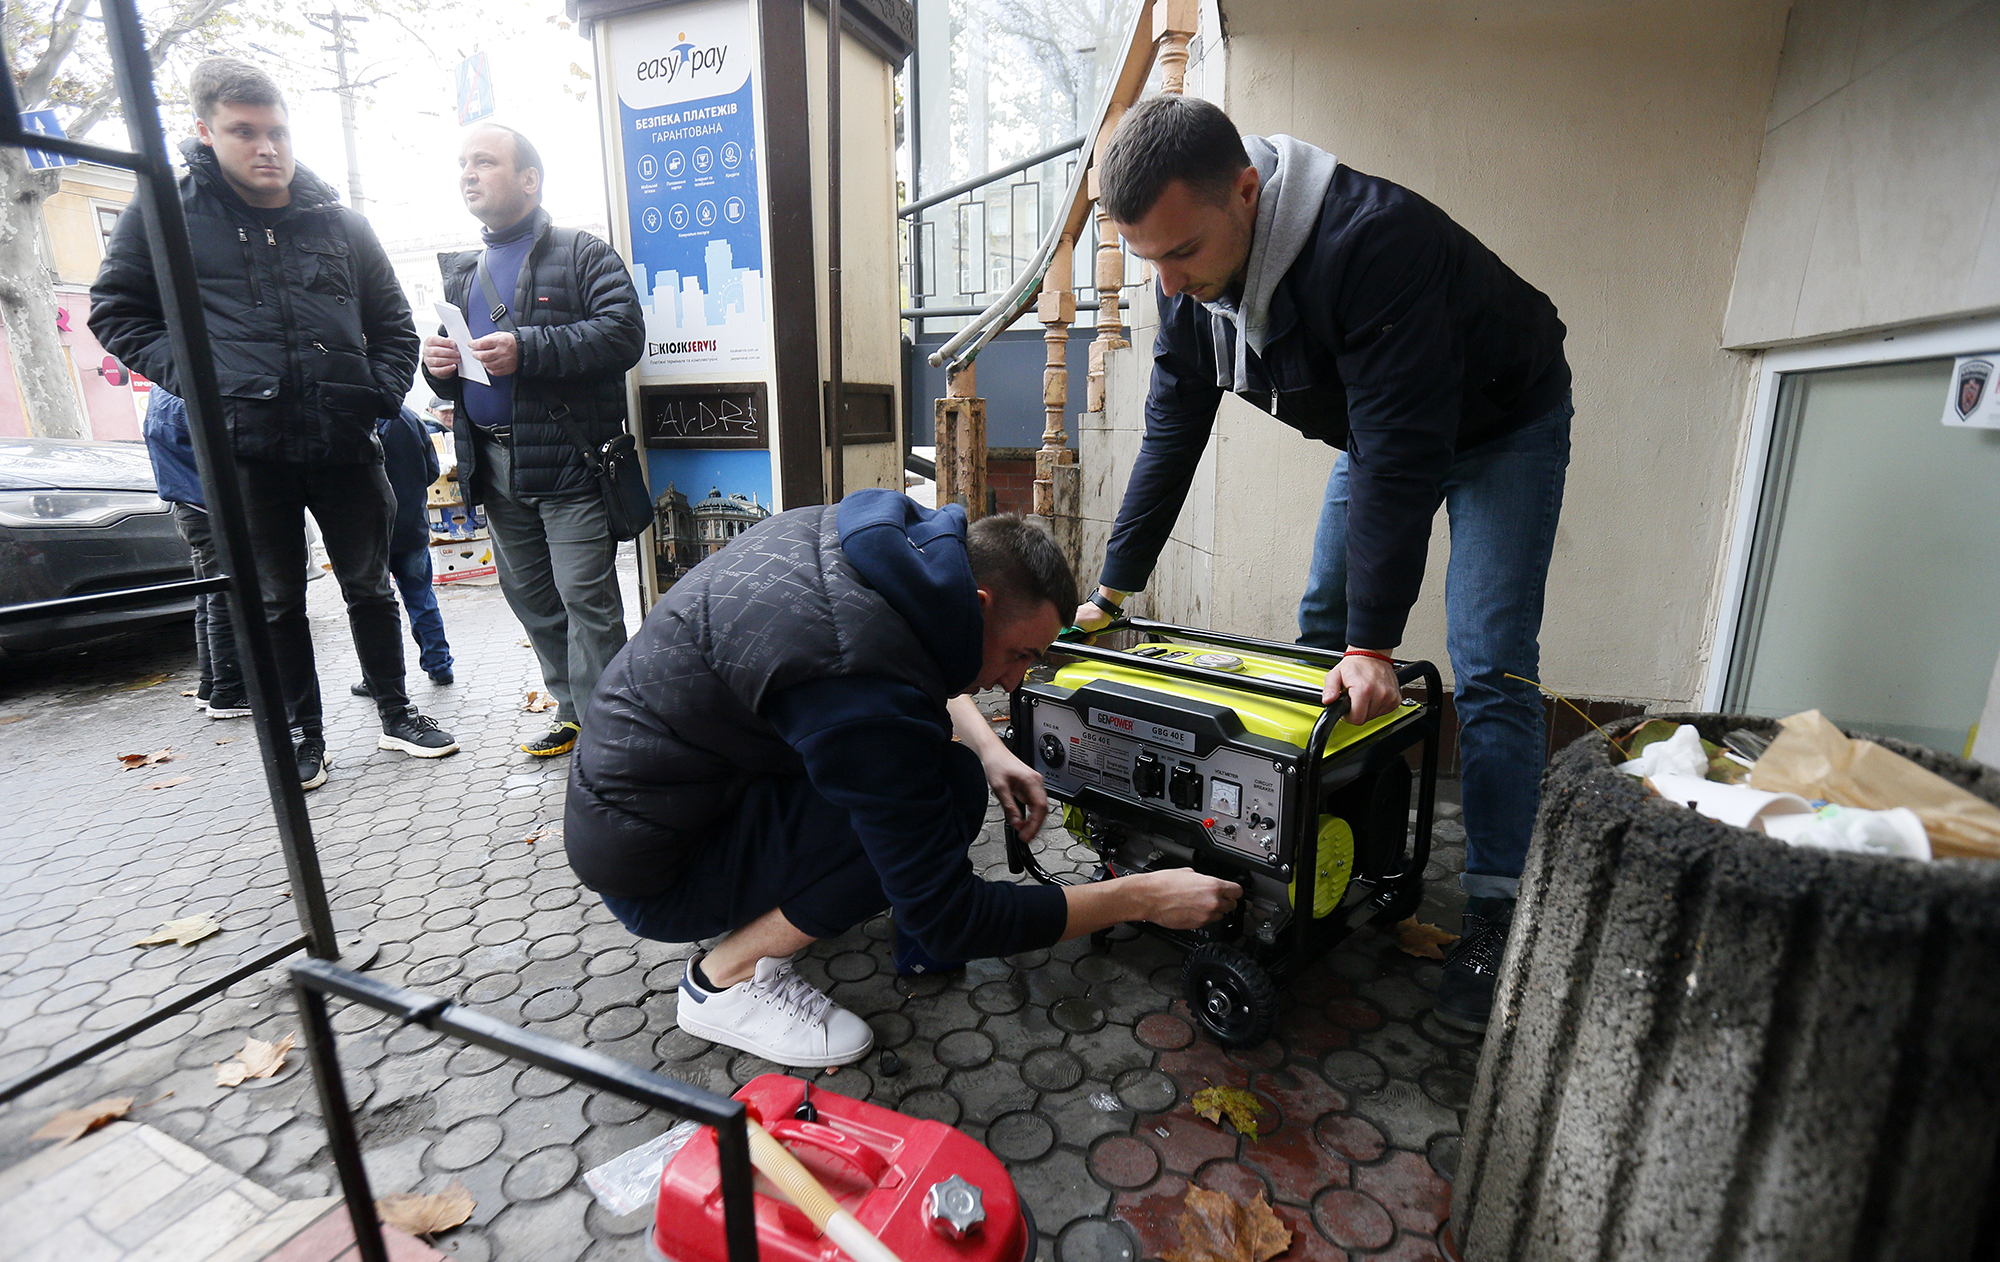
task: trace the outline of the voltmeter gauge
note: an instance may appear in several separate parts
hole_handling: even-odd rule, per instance
[[[1219,817],[1239,818],[1241,809],[1241,785],[1222,779],[1216,778],[1210,780],[1209,813]]]

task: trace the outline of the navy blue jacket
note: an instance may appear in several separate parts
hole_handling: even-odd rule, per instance
[[[155,384],[151,391],[142,431],[155,474],[157,493],[161,499],[205,509],[205,501],[191,443],[191,434],[184,401]]]
[[[1269,309],[1270,338],[1263,355],[1246,355],[1251,387],[1241,397],[1307,436],[1345,450],[1349,457],[1347,642],[1386,650],[1398,644],[1421,585],[1431,523],[1442,498],[1441,484],[1456,455],[1535,421],[1562,403],[1571,383],[1563,348],[1565,330],[1553,304],[1440,209],[1409,189],[1340,165],[1329,187],[1313,237],[1276,287]],[[1142,590],[1174,525],[1209,437],[1221,397],[1210,314],[1198,301],[1184,294],[1161,298],[1145,433],[1112,534],[1100,582],[1116,591]]]
[[[407,404],[394,416],[379,418],[376,426],[383,450],[385,473],[395,496],[397,507],[388,550],[393,554],[413,551],[429,545],[427,510],[428,487],[439,477],[440,462],[424,422]]]
[[[753,781],[804,776],[822,797],[846,811],[902,927],[939,960],[1003,956],[1054,944],[1066,927],[1067,905],[1061,889],[982,881],[972,869],[965,826],[944,767],[953,736],[945,702],[976,679],[982,655],[983,620],[964,543],[963,509],[927,510],[894,491],[864,489],[836,506],[790,510],[744,533],[677,582],[599,680],[572,764],[564,840],[571,864],[587,886],[618,897],[643,897],[669,889],[698,847],[709,845]]]

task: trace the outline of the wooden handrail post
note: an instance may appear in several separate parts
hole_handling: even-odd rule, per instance
[[[962,504],[970,521],[985,515],[987,504],[985,401],[976,396],[976,365],[969,362],[948,376],[946,397],[935,401],[935,437],[937,445],[938,505],[955,502]]]
[[[1067,443],[1065,425],[1068,402],[1067,345],[1076,313],[1072,284],[1074,238],[1066,234],[1056,248],[1038,300],[1038,317],[1044,325],[1047,356],[1044,372],[1045,429],[1042,445],[1036,455],[1032,513],[1045,520],[1073,569],[1081,565],[1080,474],[1077,449]]]
[[[1099,306],[1096,337],[1090,348],[1086,411],[1099,413],[1105,408],[1106,353],[1130,345],[1122,336],[1120,300],[1124,276],[1124,258],[1117,232],[1102,204],[1098,164],[1094,161],[1087,175],[1088,197],[1093,204],[1098,237],[1093,276]],[[1123,102],[1114,102],[1107,111],[1094,151],[1100,156],[1128,106]]]
[[[1054,513],[1049,470],[1056,464],[1075,463],[1076,451],[1067,444],[1066,423],[1068,384],[1066,354],[1070,326],[1075,320],[1075,294],[1070,284],[1074,243],[1066,236],[1056,249],[1037,302],[1037,317],[1044,326],[1046,355],[1043,386],[1045,429],[1037,456],[1033,508],[1035,514],[1046,518]]]
[[[1160,71],[1162,94],[1184,94],[1185,74],[1189,56],[1189,46],[1197,32],[1199,20],[1199,0],[1155,0],[1153,12],[1155,50],[1155,63]]]

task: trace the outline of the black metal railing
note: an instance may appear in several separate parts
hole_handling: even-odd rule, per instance
[[[13,66],[0,46],[0,144],[67,155],[134,173],[162,311],[190,424],[193,449],[217,545],[221,575],[0,607],[0,624],[131,607],[168,598],[227,591],[264,769],[301,934],[204,984],[192,987],[104,1036],[0,1085],[2,1104],[179,1013],[211,999],[235,983],[303,949],[321,960],[338,956],[335,931],[300,783],[270,634],[264,618],[242,488],[230,446],[189,237],[161,123],[148,52],[134,0],[102,0],[101,9],[115,84],[133,148],[126,150],[25,132]]]
[[[456,1039],[492,1050],[635,1102],[713,1127],[716,1131],[728,1262],[758,1262],[746,1105],[740,1102],[508,1023],[437,996],[376,980],[314,958],[292,964],[290,971],[329,1141],[363,1262],[389,1262],[367,1178],[361,1148],[338,1063],[335,1036],[327,1009],[327,995],[337,996]]]
[[[928,302],[934,298],[970,300],[1011,286],[1040,244],[1046,219],[1075,172],[1073,158],[1058,170],[1054,165],[1083,148],[1080,136],[941,190],[899,208],[897,213],[904,226],[902,245],[910,306],[901,313],[916,322],[920,334],[923,319],[978,314],[985,306],[967,301]]]

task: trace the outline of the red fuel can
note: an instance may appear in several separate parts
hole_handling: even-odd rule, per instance
[[[802,1163],[838,1202],[903,1262],[1029,1262],[1034,1245],[1032,1222],[1003,1164],[990,1150],[953,1128],[824,1091],[810,1092],[817,1120],[803,1122],[795,1116],[809,1089],[807,1081],[766,1073],[735,1092],[756,1119]],[[718,1157],[714,1131],[705,1127],[695,1133],[663,1170],[650,1252],[666,1262],[726,1262]],[[759,1175],[754,1198],[761,1262],[848,1262],[847,1255]]]

